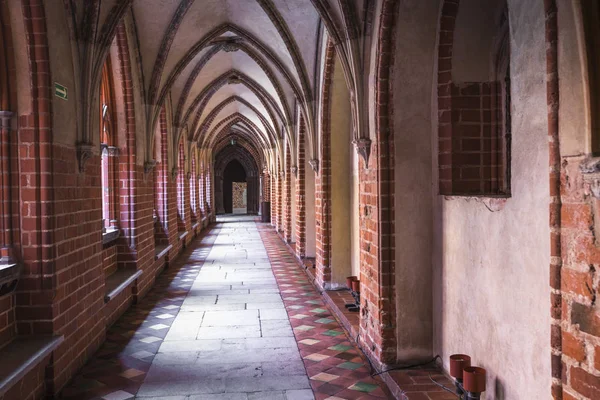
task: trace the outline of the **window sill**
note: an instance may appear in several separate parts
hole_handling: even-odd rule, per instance
[[[192,227],[193,232],[194,231],[200,226],[200,222],[196,222]]]
[[[463,195],[457,194],[450,195],[442,195],[446,201],[459,200],[464,200],[467,202],[473,201],[483,203],[489,211],[494,212],[502,210],[511,196],[509,195],[479,195],[467,194]]]
[[[170,245],[155,245],[155,260],[157,260],[164,256],[171,250],[173,246],[169,244]]]
[[[179,232],[179,237],[180,241],[184,239],[188,234],[188,232],[186,231],[182,232]]]
[[[30,337],[18,337],[0,350],[0,359],[4,361],[0,365],[0,398],[6,394],[12,387],[22,379],[46,357],[50,355],[64,340],[64,336],[34,336]]]
[[[115,241],[120,237],[120,230],[118,229],[112,229],[106,231],[102,233],[102,241],[103,245],[107,245],[111,244]]]
[[[10,293],[15,289],[18,282],[20,272],[20,268],[18,264],[14,263],[8,264],[0,264],[0,296]]]
[[[105,303],[107,303],[114,298],[123,291],[130,285],[142,274],[143,270],[124,269],[120,269],[106,278],[105,286],[106,290],[105,299],[104,297]]]

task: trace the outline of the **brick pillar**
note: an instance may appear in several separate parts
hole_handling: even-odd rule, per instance
[[[319,169],[315,179],[315,209],[316,231],[316,282],[322,289],[331,279],[331,270],[330,266],[331,256],[331,246],[330,242],[331,238],[331,187],[330,183],[331,177],[331,151],[330,147],[331,121],[331,92],[333,80],[335,60],[335,47],[332,41],[328,41],[325,57],[325,63],[323,75],[322,109],[321,136],[321,157]]]
[[[276,228],[277,222],[277,170],[275,169],[274,175],[270,175],[270,184],[271,190],[270,194],[271,202],[271,225]]]
[[[595,363],[593,369],[586,368],[586,348],[590,349],[593,345],[584,343],[592,336],[597,340],[600,335],[599,331],[591,332],[585,321],[598,320],[598,311],[576,301],[583,298],[587,304],[592,298],[591,288],[595,271],[592,266],[587,273],[581,272],[581,264],[576,262],[572,270],[567,269],[569,261],[563,266],[563,246],[565,254],[579,254],[582,263],[592,265],[591,259],[597,254],[597,249],[591,242],[598,232],[594,232],[593,209],[597,209],[597,199],[585,201],[587,196],[582,196],[580,170],[576,160],[566,160],[562,171],[559,138],[559,101],[558,36],[557,5],[555,0],[546,0],[545,4],[546,57],[549,159],[549,196],[550,255],[551,347],[551,395],[554,400],[563,400],[563,385],[567,385],[566,370],[570,365],[570,386],[581,393],[600,393],[600,383],[596,377],[600,371],[600,347],[595,346]],[[581,249],[591,249],[589,254],[579,253]],[[573,283],[563,285],[563,274],[567,281]],[[573,183],[561,187],[561,181]],[[592,373],[579,369],[580,365]],[[585,288],[580,293],[576,288]],[[572,324],[579,325],[574,330]],[[581,331],[592,335],[582,335]]]
[[[304,258],[306,254],[306,224],[305,189],[305,128],[304,119],[301,114],[299,123],[298,150],[298,166],[296,183],[295,187],[296,205],[296,222],[295,226],[296,232],[296,247],[295,247],[297,256]]]
[[[266,171],[264,173],[263,171],[262,197],[263,201],[271,201],[271,178],[270,174]]]
[[[383,6],[381,17],[378,48],[376,93],[377,103],[375,109],[377,124],[376,140],[372,143],[368,167],[361,157],[359,161],[360,246],[361,274],[361,315],[359,331],[365,352],[379,367],[396,362],[397,353],[396,334],[396,314],[394,298],[395,285],[394,220],[394,144],[389,115],[392,95],[388,78],[391,72],[393,63],[393,53],[392,38],[395,12],[398,2],[393,0],[386,0]]]
[[[292,242],[292,221],[291,190],[291,182],[292,178],[291,165],[291,150],[288,143],[286,147],[285,179],[284,186],[284,215],[283,219],[284,227],[284,237],[287,244]]]
[[[277,223],[276,227],[278,232],[283,232],[284,227],[283,226],[283,222],[284,200],[285,202],[283,190],[284,188],[283,184],[284,176],[283,178],[284,169],[280,162],[278,165],[277,184]]]

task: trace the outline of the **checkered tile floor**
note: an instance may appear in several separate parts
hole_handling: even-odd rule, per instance
[[[219,229],[215,229],[201,240],[197,240],[158,278],[155,286],[139,305],[132,306],[108,331],[106,341],[61,394],[61,399],[94,400],[121,400],[134,399],[143,383],[157,353],[172,325],[218,234]],[[316,400],[361,399],[385,399],[392,398],[383,382],[370,376],[369,364],[359,350],[355,347],[333,315],[280,239],[270,226],[261,223],[257,225],[274,273],[312,389]]]
[[[298,265],[295,260],[279,237],[269,225],[258,223],[260,235],[265,246],[291,322],[293,329],[310,381],[316,400],[361,399],[383,399],[392,398],[383,381],[370,377],[370,366],[360,351],[351,343],[344,330],[324,303],[319,294],[309,281],[305,273]]]
[[[196,241],[164,272],[158,277],[155,285],[141,303],[132,307],[108,330],[106,340],[99,350],[79,372],[68,386],[63,389],[60,399],[86,400],[90,399],[115,400],[133,399],[142,384],[155,356],[178,312],[218,234],[218,229],[214,229],[200,241]]]

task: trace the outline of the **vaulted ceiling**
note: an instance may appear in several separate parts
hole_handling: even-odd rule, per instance
[[[248,136],[250,142],[263,148],[276,148],[278,139],[286,135],[293,137],[298,111],[305,116],[308,130],[312,128],[318,77],[318,57],[322,23],[335,43],[341,43],[342,57],[345,43],[365,22],[375,1],[371,0],[118,0],[86,1],[86,5],[70,0],[75,21],[97,20],[95,36],[100,37],[113,29],[127,12],[131,12],[137,37],[147,115],[148,127],[155,126],[161,107],[168,101],[172,103],[173,124],[178,131],[175,136],[187,135],[187,139],[198,141],[200,147],[213,146],[222,130]]]

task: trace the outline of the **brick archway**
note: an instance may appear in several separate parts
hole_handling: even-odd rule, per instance
[[[247,214],[258,214],[260,195],[259,171],[257,162],[250,152],[245,148],[236,144],[237,145],[227,146],[216,155],[214,164],[215,176],[215,195],[216,209],[217,213],[224,213],[223,184],[224,171],[228,164],[233,160],[237,160],[243,166],[246,173],[247,189]]]

